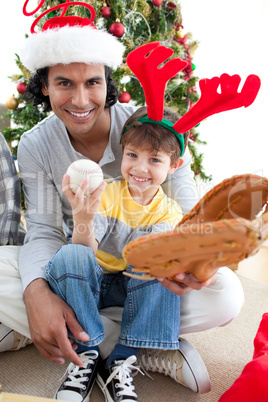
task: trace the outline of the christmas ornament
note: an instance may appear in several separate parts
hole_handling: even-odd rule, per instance
[[[185,35],[182,27],[180,27],[180,28],[176,30],[176,37],[180,39],[183,39]]]
[[[177,8],[177,5],[173,2],[168,2],[167,5],[168,8],[173,9],[173,10]]]
[[[53,11],[48,14],[48,18],[51,18],[55,16],[55,12]]]
[[[162,0],[152,0],[152,4],[156,7],[158,7],[162,4]]]
[[[120,103],[127,103],[131,100],[131,96],[130,95],[127,91],[124,91],[119,95],[118,100]]]
[[[195,134],[191,131],[190,130],[189,139],[192,139],[190,140],[195,141]]]
[[[27,85],[23,82],[21,82],[17,84],[17,91],[20,92],[18,93],[22,95],[27,92]]]
[[[175,40],[179,43],[185,46],[186,48],[187,46],[187,41],[188,37],[187,34],[182,37],[181,36],[181,35],[180,31],[178,31],[175,36],[176,38]]]
[[[109,18],[109,17],[111,14],[111,9],[109,7],[105,6],[104,5],[101,9],[101,14],[103,18]]]
[[[123,36],[124,32],[124,27],[122,23],[118,22],[114,22],[114,24],[113,22],[109,29],[109,32],[113,35],[119,38]]]
[[[13,110],[17,109],[17,108],[19,104],[19,101],[14,95],[10,97],[6,100],[6,107],[11,110]]]

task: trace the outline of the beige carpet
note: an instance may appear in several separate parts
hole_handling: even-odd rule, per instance
[[[268,284],[261,283],[239,276],[245,291],[245,304],[238,318],[228,326],[200,333],[185,336],[197,349],[205,362],[211,378],[212,388],[210,393],[202,395],[197,394],[177,384],[168,377],[160,374],[151,373],[155,381],[145,376],[138,375],[135,379],[135,383],[140,402],[171,401],[203,401],[216,402],[222,394],[234,381],[238,377],[246,363],[251,359],[253,351],[253,340],[258,328],[263,313],[268,311]],[[9,392],[18,394],[33,395],[46,398],[52,398],[64,372],[64,367],[55,364],[44,359],[38,352],[32,344],[21,351],[13,352],[8,352],[0,354],[0,383],[4,392]],[[92,402],[105,401],[96,384],[91,397]]]

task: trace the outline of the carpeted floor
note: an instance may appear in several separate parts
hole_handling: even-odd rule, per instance
[[[150,373],[155,381],[146,376],[138,375],[135,379],[135,384],[140,402],[171,401],[216,402],[224,391],[228,389],[241,372],[246,363],[252,358],[253,348],[253,341],[263,314],[268,311],[268,284],[258,282],[239,276],[245,291],[245,304],[238,318],[226,327],[218,328],[204,332],[185,336],[198,350],[204,361],[211,377],[212,389],[210,393],[201,395],[193,392],[177,384],[169,378],[161,374]],[[67,365],[60,366],[46,360],[40,355],[33,345],[16,352],[8,352],[0,354],[0,383],[4,392],[37,396],[47,398],[52,398]],[[103,395],[95,384],[90,400],[94,402],[104,401]]]

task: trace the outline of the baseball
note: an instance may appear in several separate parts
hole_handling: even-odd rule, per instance
[[[81,183],[84,178],[88,178],[89,184],[85,192],[85,196],[88,196],[97,189],[103,180],[103,172],[98,164],[90,160],[85,159],[81,159],[72,163],[68,168],[66,174],[70,175],[70,188],[75,194],[77,190]]]

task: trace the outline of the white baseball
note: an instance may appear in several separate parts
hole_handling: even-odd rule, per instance
[[[89,184],[85,191],[85,196],[88,196],[97,189],[103,180],[103,174],[102,170],[98,164],[90,160],[85,159],[81,159],[72,163],[68,168],[66,173],[70,176],[70,188],[75,194],[83,179],[88,178]]]

